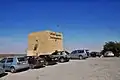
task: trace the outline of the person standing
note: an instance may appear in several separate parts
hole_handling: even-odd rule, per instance
[[[28,62],[31,70],[32,69],[35,67],[33,67],[34,63],[34,59],[33,56],[31,56],[28,58]]]

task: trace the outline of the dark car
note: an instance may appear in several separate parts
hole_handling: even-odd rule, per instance
[[[45,64],[46,66],[51,65],[57,64],[57,59],[52,57],[51,55],[40,55],[39,57],[44,59],[45,60]]]
[[[70,59],[69,52],[65,51],[56,51],[50,55],[52,55],[52,57],[57,58],[58,62],[68,62]]]
[[[101,53],[99,52],[91,52],[90,55],[92,57],[101,57]]]
[[[42,58],[33,56],[29,56],[27,57],[28,61],[29,64],[31,69],[38,67],[43,67],[45,63],[45,60]]]

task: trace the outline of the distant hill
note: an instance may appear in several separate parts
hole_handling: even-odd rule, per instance
[[[0,54],[0,58],[4,57],[13,56],[27,56],[27,54]]]

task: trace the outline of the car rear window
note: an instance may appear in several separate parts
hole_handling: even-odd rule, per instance
[[[28,60],[24,57],[19,57],[18,60],[20,62]]]
[[[84,53],[84,50],[78,50],[78,53]]]

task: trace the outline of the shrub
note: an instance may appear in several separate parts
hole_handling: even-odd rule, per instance
[[[111,42],[106,42],[104,46],[103,45],[103,49],[101,53],[101,54],[105,55],[103,54],[107,51],[112,51],[115,56],[118,57],[120,56],[120,42],[116,42],[110,41]]]

